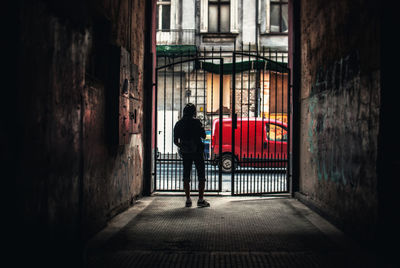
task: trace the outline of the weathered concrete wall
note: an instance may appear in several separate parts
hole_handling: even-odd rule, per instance
[[[305,0],[301,2],[301,82],[300,107],[301,111],[300,140],[300,192],[317,208],[351,235],[362,240],[370,240],[375,236],[374,230],[377,220],[377,171],[376,166],[379,123],[380,91],[379,38],[379,15],[374,1],[362,0],[353,1],[343,0],[338,1]]]
[[[121,93],[125,78],[129,79],[128,74],[132,72],[137,72],[133,77],[137,80],[130,84],[131,89],[129,93],[143,102],[143,68],[145,28],[145,1],[104,1],[99,8],[100,17],[110,18],[111,29],[110,44],[123,48],[121,55],[114,55],[120,58],[119,66],[111,66],[120,72],[116,89],[105,77],[99,77],[102,81],[87,78],[82,98],[84,107],[83,124],[83,148],[84,156],[83,185],[84,223],[88,232],[95,231],[104,226],[105,221],[131,204],[142,193],[143,165],[142,161],[143,157],[142,124],[138,134],[129,135],[125,145],[115,144],[107,140],[107,128],[115,126],[115,117],[110,119],[111,125],[107,120],[106,113],[116,113],[107,106],[109,102],[120,101],[120,106],[124,106],[124,100]],[[105,91],[119,90],[120,95],[110,94]],[[137,66],[137,70],[131,70],[131,64]],[[119,107],[120,116],[123,107]],[[115,71],[108,67],[109,72]],[[108,32],[100,32],[104,35]],[[104,57],[106,55],[94,55]],[[109,100],[116,97],[119,99]]]
[[[18,78],[17,85],[18,97],[16,125],[18,129],[12,130],[18,141],[16,180],[17,193],[16,200],[24,245],[38,260],[45,253],[50,263],[51,257],[71,255],[65,262],[66,266],[80,258],[82,242],[101,229],[110,218],[133,203],[142,193],[143,173],[143,141],[141,120],[143,96],[145,34],[151,34],[150,28],[145,25],[145,0],[135,1],[88,1],[38,1],[20,1],[19,9],[18,56]],[[138,130],[119,145],[119,127],[121,115],[121,92],[125,79],[130,73],[135,79],[129,83],[129,91],[135,99],[138,110]],[[114,51],[127,51],[127,59]]]

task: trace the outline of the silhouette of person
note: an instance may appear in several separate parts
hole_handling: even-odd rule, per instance
[[[210,205],[204,198],[205,180],[206,182],[205,174],[204,151],[204,145],[202,141],[206,136],[204,128],[200,120],[196,118],[196,108],[194,104],[188,103],[183,110],[183,117],[174,125],[174,144],[179,147],[179,153],[183,160],[183,175],[184,189],[186,197],[186,207],[192,206],[192,202],[190,196],[190,176],[193,162],[194,162],[197,172],[199,184],[199,194],[197,206],[202,207],[209,207]]]

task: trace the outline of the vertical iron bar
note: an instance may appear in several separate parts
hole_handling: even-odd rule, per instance
[[[232,153],[231,157],[232,157],[231,179],[231,191],[232,195],[238,194],[236,190],[235,192],[235,121],[234,123],[235,117],[235,103],[236,77],[236,44],[234,41],[234,50],[232,56],[232,92],[231,99],[232,97],[231,116],[231,139]]]
[[[255,82],[255,94],[254,98],[255,102],[254,103],[255,106],[254,113],[254,157],[257,162],[257,128],[258,108],[257,106],[258,102],[257,97],[258,99],[258,88],[259,82],[257,79],[259,78],[258,71],[258,70],[255,65],[256,65],[258,58],[258,54],[256,54],[255,61],[254,60]],[[254,172],[253,176],[254,178],[254,182],[256,185],[257,176],[256,169],[254,165]]]
[[[282,101],[282,107],[281,114],[282,120],[281,120],[283,123],[284,115],[284,75],[284,71],[282,67],[280,67],[281,71],[281,85],[282,97],[281,95]],[[284,162],[283,155],[283,132],[284,130],[282,126],[281,131],[281,150],[280,155],[281,153],[280,169],[284,169],[283,168],[283,160]],[[283,191],[284,185],[284,180],[282,179],[283,175],[282,174],[282,170],[281,170],[280,174],[281,182],[281,191]],[[283,52],[281,58],[281,62],[283,65]]]
[[[253,169],[255,158],[253,155],[253,153],[250,153],[250,161],[249,163],[248,172],[250,176],[249,181],[250,181],[250,185],[249,189],[248,194],[250,193],[254,193],[254,176]]]
[[[182,117],[183,103],[183,85],[182,81],[183,71],[183,61],[182,63],[183,57],[183,53],[180,53],[180,57],[181,61],[180,66],[180,104],[179,115],[179,119],[183,118]],[[179,184],[178,189],[180,190],[181,189],[183,174],[183,168],[182,171],[182,172],[178,173],[180,174],[179,179],[178,178]],[[183,162],[182,159],[180,159],[179,164],[182,168],[183,166]]]
[[[171,104],[171,129],[173,134],[174,122],[174,101],[175,95],[175,65],[173,65],[172,68],[172,78],[171,85],[172,83],[171,90],[172,97]],[[173,172],[174,168],[176,171],[176,164],[173,160],[170,165],[171,167],[171,187],[172,189]],[[171,145],[171,149],[172,157],[173,159],[174,149],[173,136],[172,134]],[[175,188],[174,190],[176,190]]]
[[[154,190],[156,190],[160,187],[157,188],[157,180],[159,179],[157,175],[157,163],[160,161],[157,161],[157,151],[158,153],[157,141],[158,137],[157,133],[158,131],[157,122],[158,116],[157,118],[158,110],[157,106],[158,104],[158,69],[156,69],[155,78],[155,94],[154,98],[155,102],[155,107],[154,112],[155,110],[154,117],[154,127],[155,133],[153,134],[154,136],[154,182]]]
[[[219,73],[220,71],[220,85],[219,83],[220,91],[220,99],[219,97],[220,104],[219,102],[220,108],[219,106],[220,113],[220,117],[221,119],[222,118],[223,106],[223,80],[224,70],[223,66],[224,62],[222,56],[222,49],[220,46],[220,55],[219,53],[220,61],[220,68]],[[222,187],[222,172],[220,178],[219,176],[218,184],[218,188],[221,189]],[[222,120],[220,119],[220,135],[222,138]],[[220,146],[220,154],[222,157],[222,146]],[[222,144],[222,140],[220,139],[221,140],[221,144]]]
[[[291,167],[291,152],[290,148],[291,144],[291,108],[291,90],[292,92],[291,83],[291,71],[288,67],[287,71],[287,75],[288,79],[287,78],[288,95],[287,114],[288,118],[287,127],[287,162],[286,167],[287,165],[286,178],[286,186],[287,184],[286,190],[292,193],[292,181],[290,169]]]
[[[256,165],[254,165],[254,174],[256,186],[255,185],[256,191],[256,193],[260,193],[259,182],[259,174],[258,169],[259,159],[259,155],[257,152],[256,157]]]
[[[194,73],[195,77],[195,103],[196,111],[196,115],[197,117],[198,106],[197,108],[198,91],[198,72],[196,66],[196,62],[198,61],[197,54],[194,61],[194,65],[195,71]],[[196,168],[196,177],[198,180],[198,175],[197,170]],[[198,183],[195,184],[198,185]]]
[[[187,68],[187,88],[186,92],[187,98],[186,104],[189,103],[190,103],[191,92],[190,87],[190,63],[192,62],[188,61]],[[191,172],[192,167],[190,167],[190,174],[189,172],[190,180],[190,189],[193,189],[192,184],[193,184],[193,180],[192,171]],[[188,48],[187,55],[187,59],[190,59],[190,51]],[[190,96],[189,94],[190,91]]]
[[[168,169],[167,171],[168,177],[167,190],[171,190],[172,182],[172,168],[173,168],[171,164],[172,164],[171,157],[172,156],[171,153],[168,152]],[[170,174],[171,172],[171,176],[170,178]]]
[[[276,125],[276,137],[277,135],[276,141],[277,139],[276,144],[279,144],[280,146],[281,147],[277,147],[276,152],[277,150],[277,161],[278,159],[277,166],[277,174],[278,190],[280,193],[282,187],[280,178],[281,178],[280,173],[281,163],[281,159],[280,148],[282,148],[282,142],[278,140],[279,136],[279,127],[280,126]],[[279,88],[281,76],[281,70],[278,65],[277,78],[277,89]],[[281,104],[279,99],[277,95],[277,104],[277,114],[276,119],[277,121],[280,117],[279,112],[281,111],[282,107],[279,110],[279,105]],[[277,61],[278,63],[279,56],[277,56]]]
[[[171,112],[172,110],[171,117],[171,130],[173,130],[174,124],[174,102],[175,80],[175,65],[172,66],[172,71],[171,92],[172,96],[171,105]],[[171,151],[173,154],[174,150],[174,146],[173,148],[174,142],[173,144],[173,139],[171,139]]]
[[[269,93],[268,106],[268,123],[267,142],[267,153],[268,163],[267,161],[268,167],[268,171],[269,169],[268,175],[267,192],[271,192],[272,188],[272,172],[271,163],[270,146],[270,136],[271,126],[270,122],[271,118],[271,95],[272,97],[271,85],[272,79],[271,75],[271,71],[272,70],[268,69],[269,85],[268,89]],[[271,57],[271,50],[269,47],[269,60]]]
[[[261,71],[258,62],[260,62],[261,64],[260,58],[260,54],[258,48],[258,44],[256,47],[256,61],[257,65],[256,72],[256,95],[257,103],[256,101],[257,107],[256,106],[257,121],[257,125],[260,120],[259,118],[261,114],[261,80],[262,82],[261,75]],[[257,142],[255,142],[256,145],[257,163],[255,167],[257,186],[257,192],[261,194],[260,183],[260,155],[257,146]],[[260,144],[262,147],[262,137],[260,137]],[[262,123],[261,125],[261,133],[262,131]]]
[[[252,161],[251,169],[252,183],[253,184],[252,187],[252,193],[256,193],[256,179],[255,166],[256,158],[256,154],[255,151],[252,157],[253,160]]]
[[[166,183],[166,189],[169,190],[170,180],[170,171],[171,167],[170,164],[171,166],[170,162],[171,164],[170,159],[170,154],[171,153],[167,152],[167,157],[166,164],[167,162],[166,171],[167,178]]]
[[[278,81],[278,72],[275,72],[275,118],[274,118],[276,123],[278,109],[277,107],[278,103],[277,99],[278,99],[277,91]],[[274,139],[275,143],[274,150],[274,158],[277,159],[277,146],[276,139],[277,129],[277,125],[275,125]],[[276,182],[277,184],[277,175],[278,177],[277,170],[278,166],[276,160],[275,163],[275,171],[274,175],[275,185],[275,193],[277,189],[278,188]],[[275,52],[275,61],[276,63],[278,59],[278,55],[276,50]]]
[[[165,184],[163,188],[165,189],[163,190],[168,190],[168,178],[169,180],[168,171],[168,164],[169,166],[168,157],[168,153],[163,154],[165,155],[164,158],[165,156],[164,162],[165,176],[165,180],[164,182]]]
[[[165,68],[164,71],[164,101],[163,105],[164,103],[163,124],[163,152],[165,158],[165,147],[166,141],[165,137],[166,125],[166,69],[168,68]],[[163,188],[165,188],[165,161],[164,159],[163,168],[163,172],[164,176],[163,183]],[[166,55],[164,55],[164,63],[166,63]]]
[[[158,183],[158,189],[161,190],[162,190],[162,184],[161,186],[162,176],[162,170],[161,161],[162,160],[158,159],[158,178],[159,176],[158,180],[157,185]]]
[[[183,90],[182,78],[183,68],[183,61],[182,63],[183,57],[183,53],[180,53],[180,61],[181,59],[180,68],[180,102],[179,119],[183,118],[182,117],[182,110],[183,103],[182,105],[183,98],[183,94],[182,96]]]
[[[174,161],[175,168],[174,169],[175,173],[174,180],[174,188],[175,190],[179,190],[179,179],[178,170],[179,164],[177,155],[179,154],[175,153],[173,157]]]
[[[223,129],[222,123],[223,125],[223,108],[222,110],[223,104],[223,66],[224,62],[222,58],[220,58],[220,68],[219,73],[220,71],[220,76],[219,95],[220,93],[219,100],[219,105],[220,109],[219,110],[219,123],[220,121],[219,128],[219,177],[219,185],[223,186],[222,185],[222,151],[223,137],[222,133]]]
[[[264,67],[262,71],[262,93],[261,110],[262,120],[261,147],[261,157],[262,161],[265,161],[264,152],[264,131],[265,127],[264,123],[265,101],[264,87],[265,83],[265,65],[268,64],[268,61],[265,61],[265,47],[263,47],[262,50],[262,56],[264,63]],[[264,180],[265,178],[265,174],[263,171],[261,174],[262,192],[265,192],[265,184]],[[263,162],[260,166],[261,169],[265,169],[265,163]]]
[[[203,68],[202,72],[203,70],[203,118],[204,118],[203,122],[205,130],[207,130],[206,125],[207,120],[206,119],[206,109],[207,111],[206,102],[206,86],[205,71]],[[209,142],[208,152],[208,156],[205,160],[206,166],[205,170],[206,174],[206,178],[208,182],[211,178],[210,173],[209,167],[210,161],[211,143],[211,139]],[[203,61],[203,65],[205,62],[205,48],[204,46]],[[199,63],[200,65],[200,60]]]
[[[174,157],[173,153],[170,153],[170,159],[171,165],[170,163],[171,170],[170,172],[171,176],[170,182],[171,180],[170,186],[170,190],[177,190],[173,188],[174,174],[174,169],[175,163],[173,159],[174,159]]]
[[[175,190],[179,190],[178,183],[178,159],[177,155],[178,155],[176,151],[173,155],[174,163],[174,174],[175,172],[174,181],[174,185],[173,189]],[[174,136],[174,122],[172,122],[172,148],[174,148],[174,142],[173,144]],[[177,120],[179,120],[179,110],[177,114],[178,116]],[[175,105],[175,98],[173,98],[173,102]],[[175,66],[174,68],[174,77],[175,75]],[[174,90],[175,88],[175,82],[174,84]],[[179,90],[180,92],[180,88],[179,86]],[[180,64],[182,64],[181,62]],[[178,103],[177,104],[178,106]]]
[[[243,120],[242,122],[243,114],[243,73],[244,73],[242,69],[241,71],[241,100],[240,107],[241,111],[240,122],[240,154],[241,164],[243,165],[244,160],[243,159],[242,147],[243,133]],[[240,189],[241,187],[240,193],[243,193],[244,189],[244,175],[241,171],[240,176]],[[244,50],[243,41],[241,44],[241,64],[243,64]]]
[[[210,72],[211,76],[211,116],[213,121],[214,113],[214,106],[213,108],[214,102],[213,103],[214,98],[214,93],[213,88],[214,82],[213,84],[214,73],[212,72]],[[214,61],[214,47],[212,47],[211,54],[211,62],[213,65]],[[209,187],[213,188],[212,187],[212,181],[211,181],[207,183]],[[219,146],[221,146],[221,140],[219,137]],[[222,119],[220,119],[220,124],[222,124]],[[218,157],[221,158],[221,156],[222,155],[218,154]]]
[[[259,190],[256,190],[260,193],[262,193],[262,186],[260,182],[261,175],[260,172],[261,174],[260,169],[260,154],[257,154],[257,162],[258,160],[257,169],[257,186],[258,184],[257,189]]]
[[[248,79],[247,91],[248,95],[247,102],[247,154],[248,158],[247,162],[247,170],[249,171],[250,169],[251,161],[252,161],[250,156],[249,158],[250,136],[250,88],[251,84],[250,83],[251,71],[250,69],[252,68],[249,68],[248,73]],[[251,180],[251,173],[249,176],[249,172],[248,171],[247,174],[247,193],[249,193],[249,187],[251,188],[250,180]],[[250,52],[251,45],[249,42],[248,51],[248,61],[249,65],[251,64],[251,60],[250,56],[251,50]]]

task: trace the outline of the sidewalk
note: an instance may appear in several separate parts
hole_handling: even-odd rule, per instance
[[[184,196],[154,196],[141,199],[138,204],[115,218],[106,228],[90,241],[87,248],[87,267],[94,267],[374,267],[373,262],[360,252],[355,244],[334,227],[295,199],[284,197],[210,197],[206,198],[212,205],[208,208],[196,208],[197,197],[192,197],[194,207],[184,208]]]

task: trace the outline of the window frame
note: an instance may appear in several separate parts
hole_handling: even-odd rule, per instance
[[[208,19],[208,32],[210,33],[219,34],[230,33],[231,25],[231,18],[230,20],[231,14],[231,1],[229,0],[216,0],[212,2],[210,1],[208,1],[208,14],[210,11],[210,6],[217,6],[217,31],[215,32],[210,32],[210,24]],[[226,5],[230,8],[228,8],[229,12],[228,25],[229,31],[221,31],[221,7],[222,5]],[[208,18],[209,20],[209,15]]]
[[[219,35],[230,34],[239,34],[238,10],[238,1],[240,0],[230,0],[229,17],[229,32],[222,33],[218,32],[212,33],[214,32],[209,32],[208,23],[208,8],[209,0],[200,0],[200,33],[203,34],[215,34]]]
[[[156,30],[159,31],[166,31],[171,30],[171,14],[172,4],[172,0],[167,1],[165,0],[157,0],[156,4],[157,6],[157,26]],[[169,23],[169,29],[163,29],[162,24],[163,24],[162,15],[162,10],[164,9],[161,7],[165,5],[169,5],[170,6]]]
[[[270,35],[288,35],[288,32],[283,32],[282,29],[282,17],[283,19],[282,13],[282,9],[283,5],[289,5],[289,0],[277,0],[273,1],[269,0],[265,0],[266,2],[266,29],[265,33],[269,34]],[[271,5],[275,5],[279,6],[279,31],[271,31]]]

